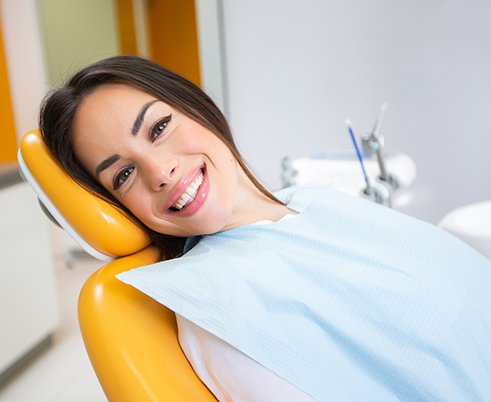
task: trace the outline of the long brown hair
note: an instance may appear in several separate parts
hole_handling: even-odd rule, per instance
[[[75,114],[82,101],[100,85],[115,83],[130,85],[143,91],[166,103],[208,129],[224,142],[254,185],[267,197],[279,202],[253,175],[242,158],[234,142],[228,123],[220,110],[208,96],[198,87],[189,81],[173,72],[151,61],[133,56],[116,56],[99,61],[84,68],[78,72],[62,87],[48,94],[41,105],[39,125],[45,141],[51,151],[60,162],[69,175],[86,188],[132,215],[127,209],[123,206],[83,168],[74,153],[72,128]],[[161,248],[163,258],[172,258],[182,253],[183,246],[185,239],[158,233],[146,228],[154,244]]]

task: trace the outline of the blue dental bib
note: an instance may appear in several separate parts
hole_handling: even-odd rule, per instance
[[[268,224],[248,225],[204,237],[182,257],[135,269],[118,275],[119,279],[131,285],[240,350],[267,368],[319,401],[479,401],[491,398],[491,262],[458,239],[434,226],[365,200],[325,188],[290,188],[276,194],[299,213],[296,217]]]

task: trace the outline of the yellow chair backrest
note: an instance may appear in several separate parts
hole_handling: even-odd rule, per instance
[[[47,148],[38,130],[34,130],[23,136],[19,151],[19,162],[24,175],[33,187],[41,201],[61,226],[71,234],[89,253],[103,260],[113,260],[90,276],[84,285],[79,298],[79,322],[86,349],[101,385],[109,401],[143,402],[148,401],[215,401],[214,397],[197,377],[178,344],[176,320],[174,313],[145,295],[115,278],[116,274],[136,267],[156,262],[159,252],[150,245],[149,238],[139,225],[117,208],[81,187],[69,177]]]
[[[38,195],[39,199],[61,226],[89,253],[102,260],[110,260],[116,257],[128,255],[140,250],[149,244],[150,240],[145,232],[130,218],[114,206],[83,188],[71,179],[48,149],[38,130],[30,131],[22,138],[18,155],[19,164],[24,175]]]

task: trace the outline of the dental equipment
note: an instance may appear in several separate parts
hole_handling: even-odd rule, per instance
[[[385,101],[382,105],[372,131],[368,136],[362,137],[362,148],[365,156],[371,156],[375,153],[379,167],[380,173],[378,179],[385,184],[389,186],[391,191],[393,191],[399,188],[399,183],[394,177],[387,172],[387,170],[383,154],[384,142],[384,138],[382,134],[380,134],[380,128],[388,105]]]
[[[390,199],[388,198],[384,199],[380,193],[376,189],[371,186],[369,179],[364,166],[362,154],[358,146],[353,130],[351,121],[346,118],[345,123],[349,132],[351,140],[354,146],[359,163],[361,167],[365,182],[366,186],[362,191],[362,195],[371,199],[378,203],[383,204],[388,204],[390,207]]]
[[[352,127],[352,123],[349,119],[345,119],[345,123],[348,129],[350,136],[351,139],[355,149],[358,160],[360,164],[366,185],[365,191],[364,189],[365,194],[370,194],[371,192],[371,188],[369,180],[364,166],[363,159],[356,140]]]
[[[416,167],[413,160],[405,153],[384,150],[384,142],[380,130],[387,104],[384,103],[371,133],[363,136],[356,138],[350,119],[346,121],[353,145],[350,149],[322,151],[308,157],[292,158],[288,156],[283,157],[281,161],[281,179],[283,188],[295,185],[327,185],[341,191],[366,198],[386,206],[398,208],[410,201],[411,197],[407,193],[399,191],[407,188],[416,178]],[[364,175],[360,176],[360,166]]]
[[[372,131],[366,140],[366,143],[372,151],[374,151],[376,155],[380,170],[380,178],[385,181],[389,180],[384,160],[382,154],[382,149],[384,145],[384,138],[380,133],[380,129],[387,107],[387,103],[383,103],[380,110],[378,118],[376,120]]]

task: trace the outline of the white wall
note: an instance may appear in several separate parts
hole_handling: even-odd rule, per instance
[[[415,160],[418,168],[418,176],[412,188],[415,199],[406,212],[435,223],[450,209],[463,204],[491,198],[491,159],[488,155],[491,145],[491,23],[491,2],[482,0],[307,0],[249,0],[245,1],[223,1],[228,81],[229,117],[239,146],[255,172],[274,188],[280,187],[280,161],[283,156],[300,157],[335,148],[351,148],[344,124],[345,118],[350,117],[358,133],[370,130],[382,102],[387,101],[389,105],[382,129],[388,149],[405,152]]]
[[[39,105],[45,94],[47,86],[42,44],[40,34],[36,4],[36,0],[0,0],[0,15],[2,19],[2,24],[13,106],[16,131],[18,140],[28,131],[38,126],[38,117]]]
[[[204,91],[209,95],[222,111],[227,111],[225,94],[226,96],[224,69],[224,55],[222,54],[223,46],[222,39],[221,12],[219,0],[195,0],[199,50],[201,86]]]

